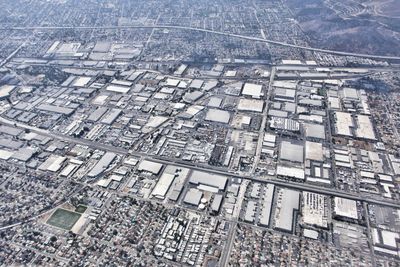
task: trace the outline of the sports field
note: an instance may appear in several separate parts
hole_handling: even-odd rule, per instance
[[[81,214],[60,208],[55,211],[47,221],[47,224],[67,230],[71,230],[74,225],[78,220],[80,218]]]

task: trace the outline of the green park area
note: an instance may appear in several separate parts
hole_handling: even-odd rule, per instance
[[[60,228],[67,230],[71,230],[72,228],[78,220],[80,218],[81,214],[67,210],[59,208],[51,215],[51,217],[47,220],[47,224]]]

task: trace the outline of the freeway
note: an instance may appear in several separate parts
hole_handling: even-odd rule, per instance
[[[322,187],[309,184],[299,183],[284,180],[269,176],[256,177],[251,175],[245,175],[229,172],[225,169],[204,164],[190,162],[179,159],[166,158],[141,152],[115,147],[84,139],[74,138],[66,135],[51,133],[47,131],[21,123],[16,123],[7,119],[0,117],[0,123],[24,129],[28,129],[33,132],[59,140],[66,141],[76,144],[80,144],[97,149],[108,151],[123,155],[130,155],[144,158],[164,164],[170,164],[178,166],[187,167],[191,169],[237,178],[250,180],[263,183],[270,183],[281,187],[285,187],[302,191],[306,191],[340,197],[359,201],[363,201],[374,204],[400,209],[400,204],[392,201],[376,199],[370,197],[366,198],[357,194],[346,192],[332,188]]]
[[[400,57],[394,56],[388,56],[367,54],[355,53],[340,51],[325,49],[310,47],[303,46],[267,39],[224,32],[201,28],[191,27],[187,26],[167,25],[134,25],[130,26],[38,26],[16,27],[4,27],[0,28],[3,31],[7,30],[24,31],[33,31],[38,30],[42,31],[65,30],[107,30],[130,29],[170,29],[179,30],[194,31],[208,33],[217,35],[237,38],[252,41],[262,42],[267,43],[273,45],[282,46],[306,50],[309,51],[325,53],[336,55],[345,56],[351,56],[355,57],[375,59],[380,60],[400,60]]]
[[[121,148],[113,146],[95,142],[88,140],[84,139],[80,139],[64,135],[53,133],[47,130],[42,129],[25,124],[16,122],[0,117],[0,123],[11,126],[30,131],[36,133],[45,137],[49,137],[50,138],[64,141],[96,148],[102,150],[112,152],[119,154],[127,154],[128,150]]]

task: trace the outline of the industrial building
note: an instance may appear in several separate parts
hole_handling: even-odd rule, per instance
[[[282,141],[280,145],[280,158],[281,160],[285,160],[293,162],[303,163],[304,159],[304,157],[303,146],[299,144],[295,144],[288,141]]]
[[[164,165],[156,162],[155,162],[147,160],[143,160],[139,165],[138,167],[138,171],[142,172],[146,172],[151,173],[155,175],[158,175],[160,172],[163,166]],[[169,179],[167,178],[166,178],[167,180]]]
[[[259,223],[261,226],[265,226],[267,227],[270,225],[271,215],[274,197],[274,193],[275,185],[271,184],[267,184],[265,188],[264,192],[262,196],[261,207],[260,212]]]
[[[353,136],[353,130],[354,126],[353,119],[350,113],[342,112],[335,112],[335,130],[338,135],[349,136]]]
[[[224,176],[220,175],[212,174],[200,171],[194,170],[191,175],[189,181],[190,183],[198,186],[198,188],[204,190],[217,193],[218,191],[222,191],[225,190],[227,184],[228,178]]]
[[[228,111],[216,109],[209,109],[205,118],[206,121],[210,121],[224,123],[229,123],[230,119],[230,114]]]
[[[323,162],[322,161],[324,160],[324,154],[323,147],[321,143],[312,142],[310,141],[306,141],[305,151],[305,155],[306,159]]]
[[[222,203],[223,199],[223,195],[219,194],[215,194],[212,202],[211,203],[210,207],[213,214],[218,214],[220,210]]]
[[[357,201],[339,197],[334,197],[334,214],[337,216],[345,218],[357,220],[358,218],[358,214]]]
[[[296,94],[296,90],[280,88],[276,88],[274,92],[275,93],[274,100],[281,101],[286,102],[284,101],[291,102],[295,102]]]
[[[237,105],[238,110],[243,111],[260,112],[260,114],[263,110],[264,106],[264,101],[251,99],[240,99],[239,102],[238,107]]]
[[[296,179],[303,181],[304,181],[305,177],[305,173],[303,168],[294,167],[290,166],[291,167],[280,165],[278,165],[277,168],[276,174],[279,176]]]
[[[160,199],[164,199],[173,182],[174,182],[175,176],[175,175],[168,173],[164,172],[159,179],[151,194],[154,197]]]
[[[57,155],[52,155],[46,159],[46,161],[42,163],[39,167],[39,169],[45,171],[56,172],[60,170],[63,164],[66,159],[66,157]]]
[[[109,166],[116,157],[117,156],[115,153],[111,152],[106,152],[97,163],[90,171],[87,175],[88,177],[95,178],[99,175],[103,173]]]
[[[0,87],[0,100],[2,100],[10,96],[11,92],[13,92],[15,90],[16,86],[10,85],[4,85]]]
[[[198,206],[200,203],[201,198],[203,197],[203,193],[202,191],[195,188],[190,188],[187,192],[183,201],[186,205],[187,204],[195,206]]]
[[[328,203],[328,199],[327,196],[315,193],[304,191],[302,195],[302,213],[303,223],[313,226],[319,226],[317,227],[327,228],[328,224],[328,211],[327,207]]]
[[[355,120],[356,122],[356,128],[355,133],[356,137],[363,138],[363,139],[376,140],[376,138],[372,122],[369,116],[363,115],[357,115]]]
[[[257,203],[256,201],[250,200],[247,204],[244,217],[244,221],[250,223],[254,223],[255,219],[255,215],[256,211]]]
[[[245,83],[244,88],[243,86],[242,94],[246,96],[249,96],[253,98],[260,98],[262,95],[262,85],[250,83]]]
[[[325,140],[326,136],[325,135],[325,126],[320,124],[306,123],[304,123],[305,135],[305,136],[309,138],[313,138]]]
[[[293,227],[297,213],[299,209],[300,199],[300,192],[289,189],[283,188],[278,190],[276,207],[275,216],[275,228],[284,231],[289,232],[293,232]]]

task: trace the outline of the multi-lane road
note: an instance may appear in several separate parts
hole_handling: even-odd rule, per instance
[[[267,43],[273,45],[282,46],[317,52],[326,53],[335,55],[346,56],[352,56],[357,57],[374,59],[381,60],[400,60],[400,57],[392,56],[377,55],[356,53],[317,48],[298,45],[256,37],[236,34],[212,30],[208,29],[185,26],[169,25],[134,25],[130,26],[38,26],[16,27],[4,27],[0,28],[3,31],[7,30],[22,31],[33,31],[37,30],[42,31],[65,30],[91,30],[102,29],[107,30],[130,29],[169,29],[189,31],[195,31],[236,38],[252,41],[262,42]]]
[[[393,201],[376,199],[370,197],[366,198],[358,194],[343,191],[332,188],[324,187],[278,179],[272,176],[267,175],[258,177],[246,174],[247,175],[229,172],[225,169],[200,163],[195,163],[178,159],[166,158],[126,149],[91,141],[86,139],[76,138],[58,133],[54,133],[21,123],[17,123],[13,121],[0,117],[0,123],[22,129],[27,129],[38,134],[58,140],[66,141],[75,144],[85,145],[92,148],[108,151],[123,155],[130,155],[148,159],[157,162],[164,164],[171,164],[179,166],[186,167],[196,170],[203,171],[226,176],[250,180],[263,183],[267,182],[275,185],[294,189],[296,190],[307,191],[334,196],[346,198],[358,201],[364,201],[372,204],[376,204],[400,209],[400,204]]]

